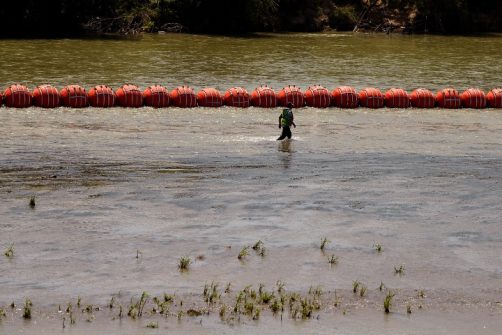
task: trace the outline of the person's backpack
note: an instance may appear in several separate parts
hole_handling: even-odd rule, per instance
[[[287,111],[286,109],[284,114],[283,112],[283,116],[286,122],[287,126],[290,126],[293,122],[293,113],[291,109],[287,109]]]

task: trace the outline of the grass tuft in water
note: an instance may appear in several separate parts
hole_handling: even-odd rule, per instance
[[[190,257],[186,256],[184,256],[179,259],[178,268],[181,271],[188,271],[191,263],[191,261]]]
[[[328,263],[331,265],[336,265],[338,262],[338,257],[333,254],[328,257]]]
[[[13,300],[10,305],[10,308],[13,309],[16,307],[15,303]]]
[[[31,319],[32,317],[32,307],[33,305],[30,299],[28,298],[25,299],[25,304],[23,310],[23,318],[26,319]]]
[[[405,266],[406,265],[402,264],[398,267],[395,266],[394,269],[396,275],[404,275],[405,270]]]
[[[36,207],[36,198],[35,196],[31,196],[30,200],[29,201],[29,206],[32,210],[33,209]]]
[[[8,258],[12,258],[14,255],[14,244],[11,244],[6,250],[4,253],[4,255]]]
[[[360,297],[364,297],[366,293],[367,289],[368,288],[364,285],[361,285],[360,289],[359,293],[360,291]]]
[[[381,244],[377,242],[375,242],[373,246],[375,250],[377,253],[381,253],[383,250],[383,248]]]
[[[240,260],[241,260],[247,256],[248,256],[249,252],[249,246],[244,246],[246,247],[243,247],[239,253],[237,258]]]
[[[320,250],[323,251],[324,251],[326,247],[331,241],[326,238],[328,237],[324,237],[321,239]]]
[[[108,305],[109,309],[113,309],[115,304],[115,297],[112,297],[110,300],[109,304]]]
[[[406,306],[406,308],[407,314],[411,314],[412,312],[411,304],[408,303]]]
[[[384,287],[385,289],[385,284],[382,282],[381,282],[379,287],[379,291],[383,291]]]
[[[353,293],[356,294],[358,290],[358,289],[361,284],[358,280],[354,280],[356,281],[353,281],[352,285],[353,289]]]
[[[384,300],[383,304],[385,313],[390,313],[390,309],[392,305],[392,301],[395,295],[396,294],[389,290]]]
[[[146,326],[146,328],[155,329],[157,329],[159,327],[158,322],[154,321],[149,322]]]
[[[2,317],[6,317],[6,313],[4,309],[2,308],[0,308],[0,320]]]

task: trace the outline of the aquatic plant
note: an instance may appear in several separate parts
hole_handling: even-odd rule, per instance
[[[159,327],[158,322],[154,321],[149,322],[146,326],[146,328],[155,329],[157,329]]]
[[[260,240],[258,240],[253,246],[252,248],[253,250],[258,252],[264,245],[264,243]]]
[[[144,308],[149,298],[149,296],[146,291],[143,291],[143,292],[139,300],[135,302],[134,303],[132,297],[131,299],[131,303],[129,307],[128,314],[131,318],[135,319],[142,316]]]
[[[189,267],[191,263],[191,261],[190,257],[186,256],[184,256],[179,259],[179,261],[178,266],[179,270],[183,272],[184,271],[188,271]]]
[[[115,302],[115,297],[112,297],[110,300],[109,304],[108,305],[109,308],[112,309],[114,308]]]
[[[419,290],[418,293],[418,297],[421,298],[425,298],[425,294],[424,290]]]
[[[331,241],[326,238],[328,237],[324,237],[321,239],[320,250],[323,251],[324,251],[326,247]]]
[[[358,280],[354,280],[356,281],[353,281],[352,285],[353,289],[353,292],[354,294],[358,292],[357,291],[358,289],[361,284]]]
[[[252,319],[255,320],[259,320],[261,314],[261,310],[260,308],[256,308],[254,311],[253,316],[252,314]]]
[[[31,319],[32,315],[32,307],[33,305],[30,299],[28,298],[25,299],[25,304],[23,310],[23,318],[26,319]]]
[[[205,283],[203,294],[205,302],[209,304],[215,303],[217,299],[219,299],[221,295],[218,291],[218,284],[213,282],[212,282],[210,286],[206,285]]]
[[[14,255],[14,244],[11,244],[6,250],[4,253],[5,256],[9,258],[12,258]]]
[[[224,292],[228,294],[229,293],[231,292],[231,282],[228,282],[225,288]]]
[[[382,292],[385,287],[384,283],[382,282],[381,281],[379,288],[380,292],[381,290]]]
[[[374,243],[374,248],[377,253],[381,253],[383,250],[383,248],[381,244],[377,242]]]
[[[390,309],[392,305],[392,300],[396,294],[389,290],[384,300],[383,304],[385,313],[390,313]]]
[[[10,305],[11,309],[14,309],[16,306],[14,301],[12,301]]]
[[[366,293],[367,289],[368,288],[364,285],[361,285],[360,288],[360,297],[364,297]]]
[[[222,305],[220,308],[219,313],[220,318],[223,320],[225,316],[227,310],[227,306],[226,305]]]
[[[277,314],[279,311],[283,311],[283,304],[280,299],[275,298],[272,303],[271,302],[270,308],[273,313],[273,314]]]
[[[284,291],[285,283],[283,281],[279,280],[276,283],[277,288],[277,292],[280,294],[282,294]]]
[[[333,254],[328,257],[328,263],[331,265],[336,265],[338,262],[338,257]]]
[[[81,304],[81,298],[82,297],[78,296],[77,301],[77,308],[80,308]]]
[[[405,270],[405,266],[406,265],[402,264],[398,267],[394,267],[395,274],[402,275],[403,275]]]
[[[5,317],[6,317],[6,313],[4,309],[2,308],[0,308],[0,318]]]
[[[137,250],[136,259],[139,259],[142,254],[142,253],[138,248]]]
[[[36,200],[35,196],[31,196],[30,200],[29,201],[29,207],[32,209],[34,209],[36,205]]]
[[[240,251],[238,255],[238,259],[241,260],[249,254],[249,246],[244,246],[246,247],[243,247]]]
[[[406,306],[406,308],[407,314],[411,314],[412,313],[411,304],[408,303]]]

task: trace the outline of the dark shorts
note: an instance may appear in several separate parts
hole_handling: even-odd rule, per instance
[[[289,126],[283,126],[282,129],[282,133],[280,137],[276,140],[282,140],[287,137],[289,140],[292,136],[292,134]]]

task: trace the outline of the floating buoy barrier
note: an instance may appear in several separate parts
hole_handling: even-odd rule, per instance
[[[88,106],[88,101],[87,94],[85,89],[78,85],[68,85],[63,88],[60,92],[60,100],[63,106],[67,107],[76,108],[82,108]]]
[[[4,93],[4,97],[5,103],[7,107],[22,108],[30,107],[32,104],[32,97],[31,93],[27,87],[19,84],[15,84],[10,86],[6,89]]]
[[[38,107],[47,108],[57,108],[60,104],[60,99],[58,90],[54,87],[50,85],[40,85],[35,88],[32,94],[33,104]]]
[[[452,88],[446,88],[436,93],[436,102],[438,106],[442,108],[453,109],[460,108],[461,104],[461,102],[460,97],[458,91]]]
[[[223,100],[225,105],[229,106],[234,107],[246,108],[250,106],[250,100],[248,92],[243,88],[241,87],[233,87],[226,91]]]
[[[478,109],[485,108],[486,106],[486,98],[485,94],[482,90],[473,88],[469,88],[461,94],[460,98],[462,107],[467,108],[473,108]]]
[[[307,88],[304,95],[304,98],[307,106],[318,108],[326,108],[330,106],[330,94],[327,89],[320,85],[315,85]]]
[[[217,89],[213,88],[204,88],[197,93],[197,102],[199,106],[204,107],[221,107],[223,104],[223,98],[221,94]]]
[[[486,95],[488,105],[493,108],[502,108],[502,88],[496,88],[492,90]]]
[[[88,98],[89,104],[93,107],[99,107],[103,108],[112,107],[115,105],[115,94],[112,88],[108,86],[104,85],[99,85],[92,88],[88,93]]]
[[[359,104],[358,95],[356,91],[353,87],[345,86],[341,86],[334,89],[331,94],[331,101],[333,106],[343,108],[357,108]]]
[[[250,101],[252,106],[264,108],[273,108],[277,106],[277,96],[274,90],[265,85],[255,88],[251,95]]]
[[[304,96],[300,88],[294,85],[288,85],[281,90],[277,96],[279,106],[286,106],[290,103],[296,108],[304,106]]]
[[[192,87],[186,86],[181,86],[176,88],[171,92],[170,97],[174,105],[181,108],[190,108],[197,107],[197,97]]]
[[[143,98],[145,105],[150,107],[157,108],[164,108],[169,106],[170,102],[170,97],[169,93],[166,88],[160,85],[153,85],[146,88],[143,92]]]
[[[410,105],[410,101],[408,93],[403,89],[399,88],[390,88],[385,94],[385,103],[386,107],[391,108],[408,108]]]
[[[143,94],[136,85],[126,84],[117,89],[115,93],[116,101],[118,105],[124,107],[137,108],[143,106]]]
[[[159,108],[174,106],[182,108],[203,107],[220,107],[224,105],[243,108],[250,107],[273,108],[290,104],[297,109],[306,106],[317,108],[325,108],[331,106],[342,108],[356,108],[360,106],[367,108],[398,108],[402,109],[410,107],[430,109],[436,107],[449,109],[468,108],[502,108],[502,88],[494,88],[486,94],[479,88],[469,88],[460,94],[453,88],[446,88],[434,93],[424,88],[416,88],[410,95],[403,88],[389,88],[384,94],[378,88],[370,87],[357,91],[351,86],[338,86],[330,93],[327,88],[320,85],[309,86],[303,93],[299,86],[289,85],[277,93],[271,87],[264,85],[257,87],[249,94],[244,87],[231,87],[223,95],[216,89],[211,87],[202,89],[196,94],[193,88],[186,86],[179,86],[170,92],[162,85],[152,85],[141,91],[136,85],[128,84],[123,85],[115,91],[107,85],[96,85],[88,91],[78,85],[67,85],[59,93],[57,88],[49,84],[37,86],[32,92],[24,84],[12,84],[0,95],[0,104],[15,108],[26,108],[32,106],[51,108],[62,106],[72,108],[80,108],[89,106],[102,108],[116,106],[137,108],[144,106]]]
[[[410,96],[410,102],[412,107],[419,108],[433,108],[435,105],[435,98],[433,93],[429,90],[422,88],[418,88],[413,91]]]
[[[382,108],[384,105],[384,97],[380,90],[379,89],[370,87],[371,88],[366,88],[360,91],[358,96],[359,100],[360,106],[370,108],[376,109],[377,108]]]

